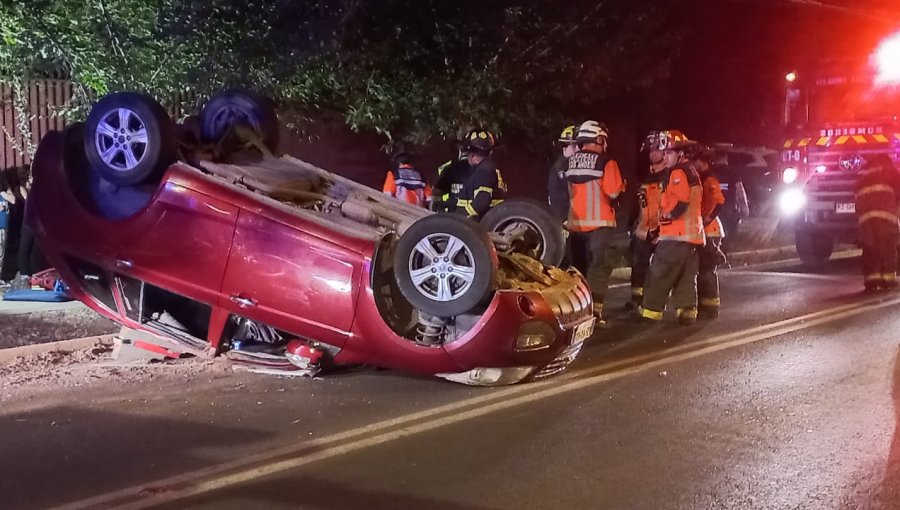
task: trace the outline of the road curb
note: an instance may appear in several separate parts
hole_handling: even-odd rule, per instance
[[[81,338],[58,341],[0,349],[0,363],[7,363],[19,357],[41,354],[56,351],[73,351],[90,347],[101,342],[110,344],[115,336],[115,334],[108,334]]]
[[[737,271],[747,269],[757,269],[784,264],[801,264],[794,246],[749,251],[737,252],[728,256],[730,267],[721,267],[719,271]],[[848,249],[833,253],[830,260],[834,260],[855,257],[861,254],[861,249]],[[612,278],[619,281],[630,280],[631,267],[620,267],[613,270]]]

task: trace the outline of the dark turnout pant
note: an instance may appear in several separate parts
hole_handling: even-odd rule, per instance
[[[632,302],[637,305],[641,304],[645,289],[646,278],[650,267],[651,259],[655,250],[656,245],[650,242],[645,239],[635,238],[632,243],[632,265],[631,280]]]
[[[646,282],[641,315],[648,319],[661,320],[669,294],[672,293],[672,302],[678,311],[679,317],[696,318],[697,312],[697,276],[699,268],[698,245],[680,241],[660,240],[652,259]]]
[[[587,282],[591,290],[593,299],[595,304],[602,305],[608,288],[610,277],[619,256],[614,237],[616,232],[614,228],[603,227],[589,232],[575,232],[571,233],[573,256],[573,266],[585,273]]]
[[[719,284],[717,270],[719,265],[723,262],[724,256],[721,249],[722,237],[707,237],[705,246],[701,248],[699,258],[698,291],[699,305],[701,309],[717,310],[720,304]]]
[[[896,285],[897,256],[897,245],[900,238],[900,230],[896,223],[879,218],[874,218],[860,225],[859,238],[863,250],[862,259],[865,288],[870,289],[892,287]]]

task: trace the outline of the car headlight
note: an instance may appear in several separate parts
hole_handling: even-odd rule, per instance
[[[792,188],[784,191],[779,199],[779,206],[782,213],[786,215],[794,215],[805,207],[807,200],[802,190],[798,188]]]
[[[782,176],[782,179],[785,184],[793,184],[798,179],[799,175],[799,170],[793,167],[789,167],[784,169]]]
[[[553,343],[556,338],[556,332],[551,326],[544,322],[538,321],[529,321],[524,323],[520,327],[515,346],[515,350],[520,351],[533,351],[548,348]]]

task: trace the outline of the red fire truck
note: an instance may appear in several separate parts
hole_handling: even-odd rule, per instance
[[[853,69],[845,64],[791,72],[786,75],[786,90],[784,116],[786,132],[781,161],[781,174],[785,187],[778,201],[782,214],[795,222],[795,242],[799,257],[809,267],[819,266],[830,258],[835,243],[855,243],[857,230],[854,196],[855,183],[867,157],[879,153],[886,153],[900,162],[900,33],[885,41],[866,65]]]

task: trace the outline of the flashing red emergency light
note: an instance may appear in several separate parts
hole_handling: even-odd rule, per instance
[[[874,63],[877,70],[876,83],[882,85],[900,85],[900,31],[890,36],[881,43],[874,56]]]

